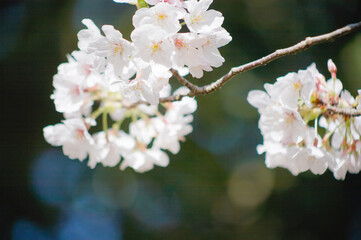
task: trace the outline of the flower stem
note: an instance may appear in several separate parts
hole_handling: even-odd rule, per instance
[[[103,107],[99,107],[98,109],[91,114],[91,118],[95,120],[96,119],[104,112],[104,108]]]
[[[117,134],[121,126],[121,125],[123,122],[125,118],[122,119],[113,124],[112,127],[115,133],[116,134]]]
[[[103,111],[102,121],[103,125],[103,129],[106,135],[107,142],[108,140],[109,142],[108,133],[108,124],[107,119],[108,121],[107,117],[108,113],[105,111],[104,113]]]

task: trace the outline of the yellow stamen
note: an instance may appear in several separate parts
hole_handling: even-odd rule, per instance
[[[204,21],[204,19],[202,15],[198,15],[198,16],[193,17],[191,21],[192,24],[199,23],[202,21]]]
[[[117,53],[121,54],[122,53],[124,49],[123,48],[121,44],[120,43],[116,43],[115,45],[114,43],[113,50],[115,54],[119,54]]]
[[[150,46],[151,52],[153,54],[157,53],[161,48],[161,46],[160,46],[162,42],[157,42],[159,43],[154,43],[154,44]]]
[[[295,89],[298,90],[302,87],[302,84],[299,82],[295,82],[297,83],[293,83]]]
[[[168,17],[166,15],[162,14],[158,14],[157,17],[158,17],[158,21],[163,21]]]
[[[133,86],[132,87],[133,92],[134,91],[138,90],[142,90],[142,86],[141,86],[140,82],[138,82]]]

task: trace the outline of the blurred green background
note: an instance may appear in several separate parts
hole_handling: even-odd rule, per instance
[[[306,172],[295,178],[285,169],[266,169],[263,156],[257,156],[256,146],[263,141],[257,127],[258,112],[246,102],[247,93],[253,89],[262,89],[265,82],[273,83],[277,77],[305,68],[315,61],[319,70],[328,77],[326,62],[331,57],[338,67],[338,76],[354,95],[361,86],[361,32],[349,35],[334,42],[315,46],[305,52],[282,58],[266,66],[238,76],[216,93],[198,97],[198,110],[195,114],[194,131],[187,139],[178,155],[172,156],[170,165],[166,169],[157,167],[151,172],[143,174],[98,166],[95,170],[88,169],[85,163],[70,160],[62,155],[61,149],[49,146],[43,138],[42,127],[60,122],[62,116],[56,112],[49,95],[53,92],[52,79],[58,65],[66,60],[66,54],[78,48],[76,33],[82,28],[82,18],[92,18],[97,25],[112,24],[128,38],[132,30],[131,19],[136,7],[114,3],[110,0],[3,0],[0,4],[0,31],[1,123],[0,172],[1,180],[0,217],[0,239],[27,240],[50,240],[185,239],[285,239],[289,240],[338,239],[361,240],[361,175],[347,175],[345,182],[335,180],[330,172],[318,177]],[[206,84],[223,75],[232,67],[261,57],[277,49],[289,46],[309,36],[325,33],[361,19],[361,0],[215,0],[211,7],[222,12],[225,17],[224,26],[230,33],[234,41],[220,50],[227,61],[222,67],[193,82],[200,85]]]

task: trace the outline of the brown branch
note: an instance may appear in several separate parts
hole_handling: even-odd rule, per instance
[[[227,74],[215,81],[207,85],[200,87],[191,83],[187,80],[179,75],[177,71],[171,70],[173,74],[180,82],[186,86],[191,90],[188,94],[184,95],[172,95],[168,97],[160,99],[160,102],[164,102],[175,101],[181,100],[184,96],[188,96],[192,97],[194,96],[213,93],[214,91],[218,90],[230,80],[235,76],[239,74],[259,67],[264,66],[273,61],[279,58],[289,55],[295,54],[305,50],[316,44],[333,41],[338,38],[342,36],[346,35],[360,28],[361,28],[361,22],[357,22],[359,23],[350,24],[342,28],[336,30],[332,32],[317,36],[312,37],[308,37],[304,40],[290,47],[282,49],[277,50],[270,54],[257,60],[251,62],[237,67],[232,68]],[[335,112],[339,111],[339,109],[329,109]],[[359,113],[357,111],[356,115]]]
[[[361,116],[361,111],[357,109],[351,108],[352,109],[339,108],[335,106],[328,105],[325,109],[327,109],[325,110],[334,114],[339,114],[345,116],[352,117],[356,117]]]
[[[184,85],[192,92],[198,92],[200,90],[199,87],[193,84],[183,77],[178,73],[179,72],[173,69],[170,69],[170,70],[175,78],[177,78],[177,79],[180,83]]]
[[[198,95],[209,94],[220,89],[224,85],[235,76],[241,73],[246,72],[259,67],[264,66],[273,61],[279,58],[298,53],[307,49],[314,45],[326,42],[330,42],[340,37],[348,34],[361,28],[361,22],[350,24],[344,27],[329,33],[312,37],[308,37],[304,40],[290,47],[277,50],[270,54],[257,60],[251,62],[231,69],[227,74],[215,81],[207,85],[200,87],[190,82],[179,74],[175,69],[170,69],[175,78],[182,84],[189,88],[190,92],[187,94],[182,94],[167,96],[169,97],[160,98],[161,103],[180,100],[186,96],[193,97]],[[361,111],[354,109],[342,109],[332,106],[327,106],[327,110],[331,112],[348,116],[361,116]],[[150,104],[142,100],[129,105],[125,105],[126,108],[133,108],[140,104],[145,104],[149,105]]]

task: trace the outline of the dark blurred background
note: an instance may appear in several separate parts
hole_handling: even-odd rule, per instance
[[[117,168],[106,168],[99,166],[93,170],[86,167],[86,163],[67,159],[58,148],[53,148],[44,141],[42,127],[58,123],[63,117],[56,112],[49,95],[53,92],[52,79],[59,64],[66,61],[66,54],[77,48],[77,33],[82,27],[82,18],[92,18],[97,25],[112,24],[128,38],[132,30],[131,19],[136,7],[114,3],[110,0],[2,0],[0,4],[0,36],[1,120],[0,174],[1,178],[0,219],[0,239],[27,240],[52,240],[185,239],[280,239],[295,240],[338,239],[361,240],[361,175],[347,175],[346,181],[336,181],[329,171],[319,177],[307,172],[294,177],[285,169],[266,169],[263,156],[257,155],[255,146],[263,141],[257,127],[258,112],[246,102],[247,93],[253,89],[262,89],[265,82],[273,83],[277,77],[302,69],[315,62],[328,79],[326,60],[332,58],[338,67],[338,76],[354,95],[361,86],[361,32],[351,34],[336,41],[315,46],[305,52],[282,58],[266,66],[238,76],[216,93],[198,97],[198,110],[195,114],[194,131],[187,139],[178,155],[172,156],[170,165],[166,168],[157,167],[149,173],[137,174],[131,170],[121,171]],[[309,36],[325,33],[361,19],[361,1],[353,0],[215,0],[211,8],[221,11],[225,17],[224,25],[234,40],[220,51],[226,59],[224,66],[193,82],[202,85],[208,83],[227,72],[229,68],[261,57],[277,49],[289,46]]]

